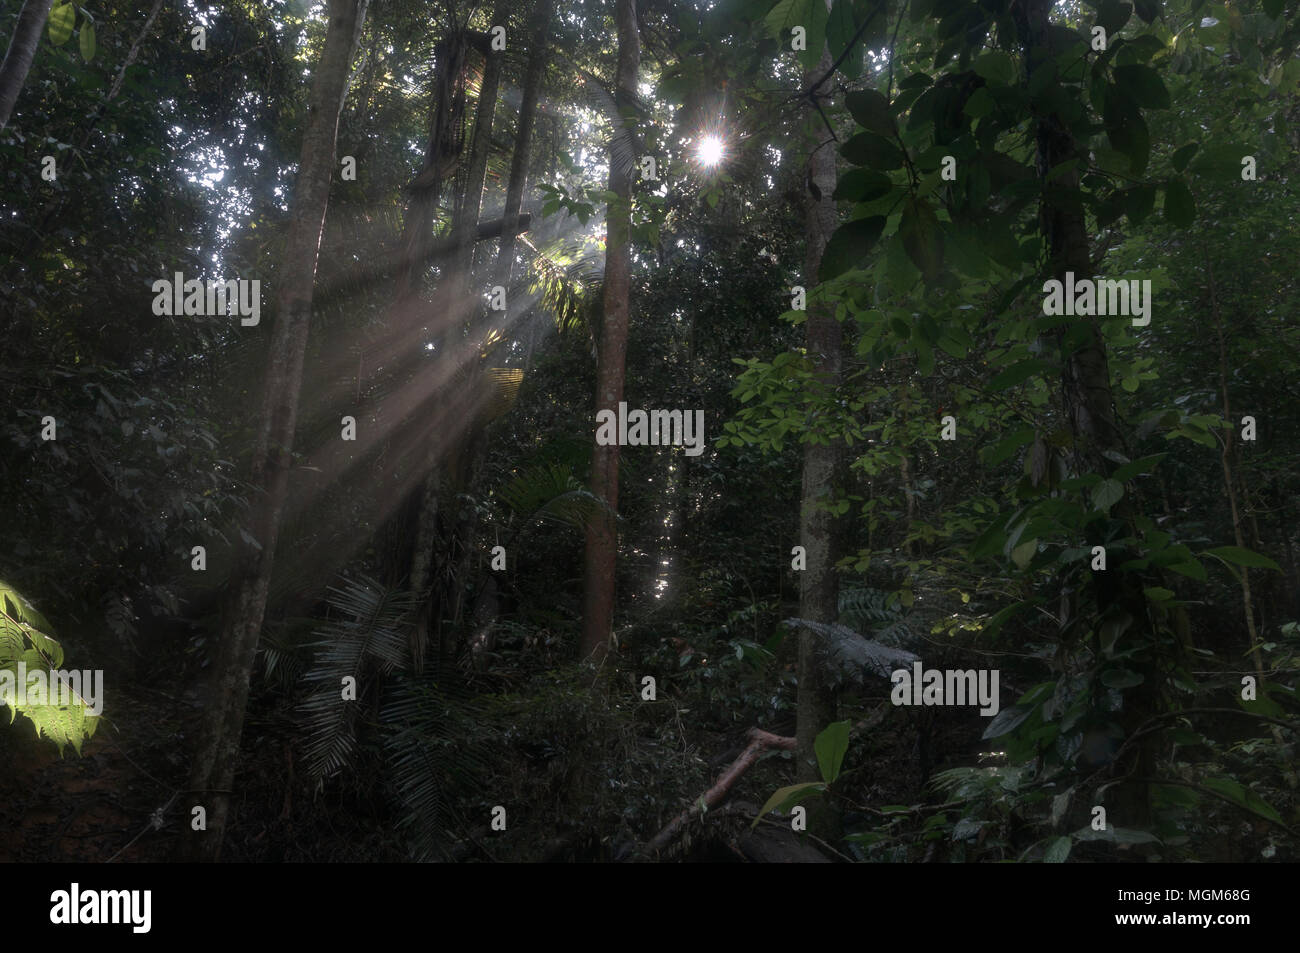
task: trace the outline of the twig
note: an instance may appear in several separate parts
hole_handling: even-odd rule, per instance
[[[795,750],[797,743],[795,738],[779,736],[752,727],[748,733],[750,742],[741,754],[718,778],[710,788],[659,832],[645,847],[646,854],[656,854],[673,841],[693,816],[714,807],[724,799],[739,778],[768,750]]]

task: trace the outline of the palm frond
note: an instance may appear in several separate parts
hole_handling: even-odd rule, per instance
[[[390,588],[366,576],[346,580],[341,587],[331,587],[326,601],[331,615],[313,631],[318,640],[310,646],[318,650],[314,666],[304,678],[317,686],[301,706],[308,720],[308,739],[305,750],[311,774],[319,782],[350,764],[356,740],[355,723],[357,701],[343,699],[344,678],[353,678],[359,701],[368,663],[377,663],[385,673],[408,665],[408,632],[416,604],[416,596],[403,589]]]
[[[463,796],[479,789],[490,768],[486,745],[479,743],[485,732],[491,736],[482,707],[474,698],[430,670],[419,675],[404,677],[396,681],[382,715],[385,726],[384,746],[401,815],[397,826],[404,831],[413,859],[420,863],[447,857],[453,831],[466,829],[468,825],[456,812],[454,793]]]
[[[578,481],[569,465],[551,462],[536,465],[517,471],[512,480],[496,492],[496,496],[523,521],[521,527],[535,520],[553,522],[583,531],[599,514],[611,512],[605,502],[594,495]]]

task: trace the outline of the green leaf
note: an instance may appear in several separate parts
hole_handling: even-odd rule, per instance
[[[80,52],[85,62],[89,63],[93,60],[96,50],[96,40],[94,26],[89,20],[85,20],[80,28],[79,43]]]
[[[798,52],[798,60],[805,71],[811,71],[817,68],[826,42],[826,26],[830,15],[824,0],[812,0],[805,8],[803,19],[796,21],[795,25],[804,27],[806,32],[805,40],[806,48]],[[790,37],[781,37],[788,43]]]
[[[991,83],[998,85],[1011,85],[1015,79],[1017,72],[1015,62],[1010,55],[1004,52],[996,51],[985,53],[979,56],[973,67],[975,73]]]
[[[1150,109],[1166,109],[1170,107],[1170,97],[1158,72],[1150,66],[1135,64],[1114,67],[1115,81],[1139,107]]]
[[[838,227],[829,240],[823,253],[819,268],[819,281],[826,281],[856,267],[865,267],[868,254],[878,241],[886,223],[886,218],[881,215],[849,221]]]
[[[53,8],[50,12],[48,18],[48,33],[51,43],[56,46],[61,46],[71,37],[75,22],[75,6],[69,2]]]
[[[1162,0],[1135,0],[1135,7],[1139,17],[1146,23],[1150,24],[1162,13]]]
[[[1169,222],[1176,227],[1185,228],[1191,225],[1195,217],[1195,203],[1191,191],[1181,178],[1167,180],[1165,187],[1164,215]]]
[[[853,168],[846,171],[840,176],[833,198],[840,200],[856,202],[866,202],[882,197],[893,188],[893,183],[887,175],[866,168]]]
[[[1262,6],[1265,13],[1270,19],[1277,20],[1281,14],[1286,0],[1263,0]]]
[[[833,61],[838,60],[848,47],[860,25],[854,15],[854,0],[835,0],[826,25],[826,40]],[[845,57],[839,66],[839,70],[851,79],[856,79],[861,75],[863,63],[863,44],[859,43],[858,47]]]
[[[773,810],[782,811],[796,805],[806,796],[824,791],[826,787],[825,782],[806,782],[779,788],[767,801],[754,819],[751,829],[757,826],[762,817]]]
[[[764,18],[764,24],[772,34],[788,48],[791,37],[791,28],[796,25],[807,25],[813,0],[779,0]]]
[[[1141,175],[1145,170],[1149,160],[1150,148],[1150,137],[1147,125],[1134,101],[1119,86],[1112,86],[1107,89],[1105,106],[1103,110],[1103,121],[1111,147],[1129,158],[1131,170],[1135,175]]]
[[[1199,148],[1199,142],[1192,142],[1176,150],[1171,156],[1171,164],[1175,171],[1181,173],[1185,170],[1188,164]]]
[[[1218,794],[1235,804],[1259,816],[1279,824],[1285,823],[1275,809],[1251,790],[1228,778],[1209,778],[1201,781],[1201,786]]]
[[[1133,10],[1132,4],[1117,0],[1102,0],[1100,5],[1095,23],[1104,28],[1108,37],[1113,36],[1121,30],[1131,17]]]
[[[1148,217],[1153,209],[1156,195],[1156,190],[1154,186],[1146,185],[1138,185],[1119,190],[1114,196],[1123,205],[1124,211],[1133,225],[1139,224]]]
[[[940,226],[936,215],[927,203],[912,196],[905,202],[899,229],[899,234],[909,258],[927,279],[933,280],[942,268],[943,258],[943,244]]]
[[[903,167],[903,153],[895,144],[875,133],[862,132],[853,136],[842,146],[840,151],[844,158],[854,165],[865,166],[881,171],[888,171]]]
[[[814,745],[822,778],[828,784],[833,783],[839,775],[844,757],[848,747],[851,723],[848,721],[832,722],[816,737]]]
[[[1142,473],[1149,472],[1168,454],[1164,453],[1156,453],[1122,465],[1113,472],[1112,478],[1121,482],[1125,482]]]
[[[845,99],[845,104],[854,119],[864,130],[884,136],[892,136],[895,131],[894,121],[889,109],[889,102],[882,94],[873,89],[849,92]]]
[[[1028,443],[1033,439],[1035,431],[1032,427],[1022,426],[995,445],[985,450],[984,455],[985,463],[992,466],[997,464],[1008,458],[1020,447]]]
[[[1205,568],[1198,562],[1193,560],[1169,564],[1163,568],[1202,582],[1207,581],[1208,577]]]
[[[1052,365],[1045,361],[1038,359],[1027,359],[1018,362],[1003,370],[990,381],[988,388],[992,391],[1001,391],[1016,385],[1041,372],[1050,369]]]
[[[1043,863],[1064,863],[1069,856],[1072,846],[1072,838],[1068,836],[1059,836],[1047,848],[1043,857]]]
[[[985,740],[999,737],[1008,734],[1029,717],[1037,706],[1015,706],[1002,710],[991,721],[982,735]]]
[[[1250,568],[1262,568],[1281,572],[1279,565],[1271,559],[1247,549],[1234,546],[1224,546],[1206,550],[1202,555],[1213,555],[1225,561]]]
[[[1022,570],[1026,568],[1037,552],[1038,542],[1038,538],[1034,538],[1017,545],[1012,552],[1011,557],[1016,566]]]
[[[1113,478],[1103,480],[1092,489],[1091,496],[1093,507],[1100,510],[1107,511],[1124,496],[1124,488],[1121,482]]]

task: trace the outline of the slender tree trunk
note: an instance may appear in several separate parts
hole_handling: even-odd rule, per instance
[[[451,376],[464,395],[476,393],[479,382],[478,346],[465,358],[459,335],[467,321],[481,327],[479,301],[471,292],[473,258],[495,108],[502,66],[502,54],[494,51],[486,52],[464,188],[454,215],[452,232],[456,247],[446,288],[451,314],[444,340],[448,342],[436,359],[443,372]],[[438,536],[438,512],[446,489],[450,497],[463,488],[456,479],[448,480],[441,471],[443,454],[436,452],[432,442],[425,463],[427,471],[421,496],[413,558],[412,591],[421,596],[429,585],[429,569]],[[440,630],[442,616],[435,586],[426,596],[414,630],[412,647],[415,669],[421,670],[431,628]],[[445,455],[454,458],[473,452],[478,445],[474,435],[473,403],[465,430],[453,436]],[[463,539],[472,535],[472,526],[461,525],[470,517],[456,515],[450,532],[453,539]],[[499,4],[492,20],[497,24],[505,19],[505,6]],[[459,570],[452,575],[458,586],[461,582]],[[445,654],[439,637],[439,656]],[[457,366],[463,358],[468,364],[463,368]],[[443,129],[440,135],[449,136],[451,130]],[[477,334],[478,328],[471,328],[471,335]]]
[[[26,0],[19,14],[14,32],[0,70],[0,132],[6,127],[33,61],[53,0]]]
[[[393,310],[399,327],[405,327],[418,309],[420,276],[428,264],[430,249],[434,246],[433,223],[441,192],[443,178],[458,160],[458,145],[453,134],[454,117],[463,107],[463,87],[461,82],[466,48],[463,35],[454,31],[437,49],[437,76],[433,117],[424,167],[412,186],[412,197],[403,226],[403,261],[397,277]],[[415,541],[412,552],[410,590],[422,594],[428,588],[439,495],[436,468],[439,448],[431,435],[424,457],[424,471],[427,475],[420,491]],[[427,603],[417,619],[412,638],[412,651],[416,668],[420,669],[430,621]],[[453,248],[460,248],[458,238]],[[441,348],[436,357],[443,358]]]
[[[838,523],[823,504],[831,501],[843,451],[836,445],[810,443],[804,445],[799,541],[806,551],[806,569],[800,573],[800,617],[817,623],[834,623],[838,616],[838,579],[835,566],[838,556]],[[807,177],[821,195],[806,190],[804,285],[810,292],[816,284],[824,249],[836,225],[836,205],[832,198],[836,183],[835,146],[816,109],[810,105],[806,114],[815,131],[815,142],[808,160]],[[797,754],[796,780],[803,781],[821,780],[814,747],[815,738],[836,716],[836,697],[823,682],[815,657],[818,635],[804,627],[799,634],[796,726]],[[842,328],[832,312],[821,304],[808,303],[805,346],[821,385],[830,392],[839,386],[842,374]],[[823,801],[809,805],[812,831],[834,836],[835,820]],[[828,71],[833,61],[825,48],[816,68],[804,74],[806,87]]]
[[[328,27],[323,52],[314,77],[284,261],[279,280],[278,315],[271,346],[259,428],[252,461],[250,484],[257,490],[250,527],[255,543],[242,547],[223,607],[222,637],[214,667],[211,700],[201,728],[199,746],[190,777],[185,823],[191,821],[190,807],[206,809],[206,831],[192,831],[182,850],[189,860],[219,860],[227,820],[251,674],[267,600],[283,508],[287,496],[292,447],[312,305],[314,280],[327,207],[339,119],[350,68],[364,21],[366,0],[330,0]]]
[[[619,138],[630,135],[626,127],[612,131],[608,188],[618,198],[607,205],[605,269],[603,291],[603,322],[598,351],[596,408],[616,412],[623,395],[629,316],[630,269],[630,201],[634,162],[631,149],[619,147]],[[613,625],[616,568],[619,447],[595,444],[592,452],[592,493],[608,505],[591,523],[586,531],[584,613],[580,655],[602,660],[607,651]],[[616,97],[621,106],[635,100],[640,53],[635,0],[616,0],[615,15],[619,40]]]
[[[504,223],[493,283],[509,288],[519,222],[518,218],[526,183],[535,115],[543,71],[549,54],[548,32],[553,0],[536,0],[528,28],[530,54],[525,76],[515,139],[515,144],[503,215]]]
[[[1227,351],[1212,264],[1207,255],[1206,260],[1211,309],[1215,324],[1219,356],[1219,376],[1224,418],[1230,425],[1225,434],[1221,458],[1225,491],[1228,497],[1235,544],[1244,549],[1246,544],[1233,478],[1232,460],[1235,434],[1235,427],[1232,421],[1228,382]],[[1263,667],[1254,615],[1249,568],[1239,566],[1244,615],[1250,650],[1259,682],[1263,682]]]
[[[1072,426],[1076,472],[1109,475],[1116,466],[1105,454],[1126,452],[1126,442],[1115,417],[1106,347],[1095,317],[1078,318],[1087,325],[1083,343],[1066,348],[1064,335],[1060,336],[1063,355],[1062,391],[1065,413]],[[1093,270],[1083,206],[1053,197],[1077,191],[1081,182],[1078,170],[1052,175],[1056,190],[1045,192],[1039,225],[1048,247],[1053,277],[1063,281],[1066,271],[1089,277]],[[1099,616],[1126,613],[1133,619],[1134,634],[1150,625],[1142,579],[1136,572],[1118,572],[1114,568],[1091,575]],[[1054,0],[1024,0],[1013,12],[1029,78],[1058,51],[1049,28]],[[1039,114],[1036,125],[1038,175],[1044,178],[1063,163],[1078,156],[1080,150],[1067,124],[1056,112]],[[1127,692],[1121,721],[1126,734],[1131,734],[1158,709],[1160,672],[1136,659],[1131,664],[1146,676],[1139,689]],[[1150,824],[1150,791],[1145,781],[1119,784],[1113,812],[1116,825],[1144,829]],[[1152,735],[1132,747],[1124,765],[1116,765],[1116,773],[1144,778],[1154,775],[1155,748]],[[1112,515],[1132,523],[1138,514],[1128,493],[1112,508]],[[1092,537],[1088,545],[1105,542]]]

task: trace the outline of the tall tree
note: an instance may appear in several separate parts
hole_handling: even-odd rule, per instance
[[[252,541],[242,545],[223,606],[222,636],[212,674],[214,690],[204,717],[189,786],[194,805],[206,808],[206,830],[193,832],[181,851],[191,860],[218,861],[227,818],[250,681],[268,595],[282,513],[287,496],[291,456],[312,307],[315,275],[326,215],[339,119],[348,86],[350,68],[363,26],[367,0],[330,0],[325,44],[313,82],[283,266],[279,276],[278,315],[272,339],[250,479],[256,493],[250,524]]]
[[[620,115],[610,140],[608,186],[613,196],[607,206],[605,268],[603,290],[603,316],[598,348],[596,409],[617,412],[624,388],[629,313],[630,267],[631,187],[635,161],[630,115],[635,109],[640,48],[635,0],[615,0],[615,16],[618,38],[618,58],[615,99]],[[584,609],[581,651],[582,657],[604,658],[613,624],[617,543],[618,468],[620,448],[616,445],[603,446],[596,442],[592,453],[592,493],[607,504],[600,516],[592,520],[586,531]]]
[[[828,508],[843,452],[835,441],[809,441],[804,443],[799,544],[805,548],[807,567],[800,575],[800,617],[817,623],[833,624],[838,618],[837,522]],[[816,98],[823,95],[815,85],[828,75],[833,61],[826,47],[816,67],[805,72],[804,83],[810,90],[807,111],[817,133],[807,163],[806,187],[804,284],[809,290],[816,284],[825,248],[837,224],[836,205],[832,197],[836,186],[836,169],[833,133],[822,124]],[[822,682],[815,659],[816,634],[804,627],[799,634],[797,712],[797,780],[814,781],[821,777],[813,744],[818,733],[835,717],[836,697]],[[817,379],[828,393],[838,387],[842,374],[842,328],[833,311],[818,303],[809,303],[806,325],[806,347]]]
[[[536,0],[528,26],[529,58],[525,73],[519,114],[516,128],[515,143],[503,215],[504,224],[496,267],[494,283],[509,287],[516,237],[518,233],[518,218],[527,176],[534,123],[542,75],[549,54],[548,33],[553,0]]]
[[[25,0],[19,14],[16,26],[3,62],[0,66],[0,131],[6,127],[35,55],[42,29],[46,23],[53,0]]]
[[[1075,471],[1110,476],[1129,447],[1116,417],[1107,349],[1097,318],[1084,316],[1079,337],[1058,334],[1062,360],[1062,396],[1065,414],[1072,428]],[[1034,121],[1038,172],[1045,184],[1050,174],[1054,187],[1044,189],[1039,225],[1046,247],[1053,277],[1064,282],[1067,273],[1088,277],[1094,270],[1083,203],[1079,201],[1081,173],[1074,166],[1085,153],[1080,147],[1062,107],[1040,112]],[[1054,0],[1029,0],[1012,8],[1018,40],[1023,52],[1026,79],[1031,86],[1040,70],[1050,70],[1067,32],[1054,33],[1050,19]],[[1091,575],[1097,611],[1103,617],[1125,614],[1140,629],[1149,618],[1139,573],[1097,572]],[[1142,687],[1128,697],[1122,721],[1130,738],[1155,711],[1156,672],[1143,671]],[[1119,805],[1125,824],[1144,828],[1149,822],[1149,790],[1144,780],[1119,786]],[[1144,779],[1153,774],[1153,736],[1130,746],[1126,774]],[[1127,493],[1111,512],[1131,525],[1137,513]],[[1095,532],[1090,544],[1105,543]],[[1143,670],[1135,658],[1132,667]]]

